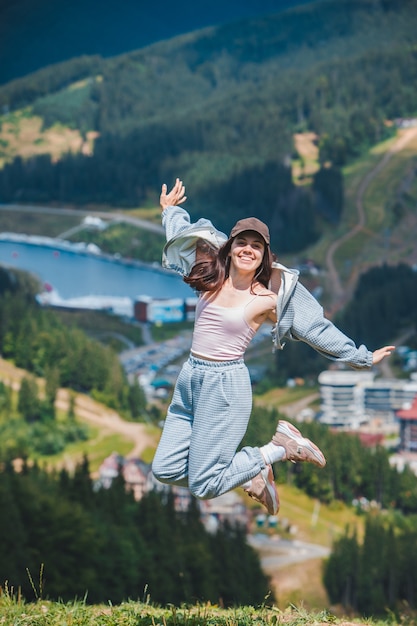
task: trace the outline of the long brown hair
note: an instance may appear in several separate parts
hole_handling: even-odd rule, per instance
[[[229,275],[230,261],[229,255],[234,238],[230,237],[221,248],[217,250],[202,240],[198,240],[196,251],[196,261],[191,270],[188,276],[184,277],[184,281],[197,291],[202,292],[216,292],[221,288]],[[260,265],[252,280],[251,289],[254,283],[258,282],[268,288],[272,269],[272,263],[275,259],[275,255],[271,253],[269,245],[265,245],[263,257]]]

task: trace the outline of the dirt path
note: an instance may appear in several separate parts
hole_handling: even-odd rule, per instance
[[[127,456],[128,458],[140,457],[142,452],[147,448],[155,444],[154,438],[147,434],[146,427],[143,423],[129,422],[122,419],[118,413],[82,394],[76,394],[75,413],[78,418],[102,428],[108,432],[122,435],[132,441],[132,449]],[[56,407],[64,411],[68,410],[69,402],[69,392],[65,389],[60,389],[57,395]]]
[[[89,423],[99,427],[108,433],[123,435],[132,442],[132,448],[127,456],[131,458],[134,457],[140,457],[144,450],[149,447],[155,445],[155,438],[148,434],[146,426],[142,423],[128,422],[122,419],[119,414],[114,411],[83,394],[75,394],[75,413],[78,418]],[[0,380],[17,391],[20,387],[21,379],[28,374],[25,370],[15,367],[12,363],[0,358]],[[57,394],[56,407],[63,411],[67,411],[69,406],[69,392],[65,389],[60,389]],[[40,387],[44,384],[41,378],[39,382]]]
[[[356,205],[358,217],[358,221],[353,228],[331,244],[326,255],[326,265],[331,284],[332,304],[330,308],[329,315],[333,315],[343,307],[349,297],[352,286],[348,289],[342,285],[334,260],[335,255],[337,251],[343,244],[361,231],[365,226],[366,218],[363,201],[366,191],[371,183],[387,165],[394,155],[404,149],[407,144],[417,136],[417,127],[413,127],[403,131],[381,160],[362,180],[358,188],[356,196]]]

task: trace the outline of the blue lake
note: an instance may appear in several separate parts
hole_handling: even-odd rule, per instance
[[[60,246],[36,244],[31,242],[0,239],[0,264],[28,271],[38,276],[42,284],[57,291],[62,299],[67,299],[91,296],[127,297],[133,299],[144,295],[156,298],[170,298],[175,297],[184,298],[193,297],[193,292],[178,275],[147,264],[132,263],[105,256],[64,249]]]

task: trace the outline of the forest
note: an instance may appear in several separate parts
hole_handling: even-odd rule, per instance
[[[146,403],[144,392],[137,382],[130,384],[114,351],[89,337],[73,324],[64,324],[54,312],[42,309],[36,302],[37,284],[29,275],[0,267],[0,353],[2,357],[13,361],[15,365],[27,371],[27,376],[23,379],[16,407],[12,402],[9,391],[2,383],[0,391],[0,398],[2,418],[0,422],[0,463],[20,456],[27,457],[34,453],[53,454],[62,450],[72,441],[88,438],[85,427],[75,424],[70,404],[66,421],[57,420],[54,406],[57,392],[60,387],[66,387],[74,391],[88,393],[94,398],[119,411],[125,418],[143,420]],[[41,391],[36,382],[36,377],[45,378],[45,388]]]
[[[280,11],[308,0],[231,0],[226,4],[221,0],[203,0],[191,11],[188,0],[179,0],[175,5],[169,0],[160,0],[156,3],[139,4],[136,0],[124,2],[123,10],[112,0],[74,0],[68,5],[49,0],[14,0],[0,3],[0,39],[3,43],[0,49],[0,83],[4,83],[17,77],[26,75],[39,68],[84,54],[99,54],[104,57],[109,57],[148,45],[153,42],[210,25],[229,22],[254,15]],[[31,54],[20,54],[21,50],[28,50]]]
[[[231,606],[248,603],[259,604],[268,596],[272,599],[268,578],[261,572],[258,554],[246,543],[246,532],[243,528],[224,526],[213,536],[206,531],[200,520],[200,512],[195,500],[187,512],[177,513],[172,494],[151,493],[138,503],[126,491],[123,479],[114,481],[111,488],[98,490],[91,477],[87,458],[72,473],[42,468],[31,460],[40,456],[44,458],[62,451],[72,442],[90,438],[87,426],[75,419],[74,406],[70,400],[66,415],[56,416],[55,403],[57,389],[62,386],[87,393],[119,411],[126,418],[144,420],[146,415],[145,395],[137,383],[129,385],[114,351],[89,338],[77,328],[62,323],[54,312],[40,309],[35,302],[36,285],[30,276],[16,271],[0,269],[0,354],[28,371],[15,395],[6,383],[0,382],[0,510],[8,514],[1,514],[0,569],[0,586],[7,582],[8,588],[18,589],[27,600],[35,599],[37,593],[43,593],[50,599],[69,601],[83,596],[89,603],[111,602],[116,603],[132,598],[166,604],[178,604],[205,601]],[[45,386],[41,393],[34,376],[45,378]],[[12,462],[18,458],[23,459],[23,467],[16,471]]]
[[[187,512],[176,512],[172,495],[152,492],[137,503],[126,491],[123,481],[115,481],[109,489],[95,490],[86,460],[70,475],[65,471],[50,473],[38,467],[25,466],[17,473],[9,463],[0,471],[0,509],[8,512],[0,518],[1,535],[0,548],[0,581],[8,581],[9,588],[19,588],[26,599],[34,599],[35,592],[51,599],[67,601],[85,597],[88,603],[115,603],[130,599],[177,605],[203,601],[232,606],[243,604],[259,605],[270,592],[268,580],[261,570],[257,553],[246,543],[245,529],[225,525],[214,535],[208,533],[200,520],[200,511],[194,499]]]
[[[380,515],[370,514],[366,519],[364,539],[360,541],[354,529],[346,529],[344,536],[337,540],[332,553],[324,568],[324,580],[331,602],[342,603],[345,608],[358,611],[363,615],[382,615],[390,612],[397,616],[402,607],[417,608],[417,578],[415,564],[417,556],[417,519],[415,515],[411,517],[402,517],[398,515]]]
[[[0,170],[0,198],[5,202],[67,202],[79,204],[93,202],[134,208],[152,198],[160,185],[180,175],[192,191],[191,214],[198,217],[203,212],[225,231],[243,213],[254,213],[269,223],[275,244],[282,253],[301,250],[318,238],[321,218],[337,224],[343,209],[343,185],[339,169],[372,145],[395,132],[394,119],[414,115],[417,109],[417,53],[414,34],[417,27],[417,14],[414,1],[324,1],[307,4],[277,15],[206,29],[111,59],[86,57],[41,70],[0,88],[0,104],[10,112],[25,107],[43,118],[46,127],[58,122],[78,129],[83,133],[95,129],[99,134],[92,156],[68,154],[55,163],[48,155],[22,160],[19,156]],[[292,179],[291,162],[297,156],[292,139],[293,133],[307,130],[317,133],[321,170],[310,184],[296,185]]]

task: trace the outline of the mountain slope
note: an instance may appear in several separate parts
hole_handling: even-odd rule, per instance
[[[85,136],[90,129],[99,133],[92,156],[69,155],[56,164],[44,158],[29,163],[18,161],[4,167],[0,175],[0,193],[5,200],[100,202],[129,206],[144,202],[159,185],[179,174],[193,190],[192,214],[204,209],[224,230],[243,212],[252,212],[270,223],[281,251],[301,250],[318,236],[318,215],[336,223],[342,211],[342,179],[336,169],[393,132],[385,121],[417,112],[417,49],[414,42],[417,29],[417,8],[415,0],[322,0],[272,16],[204,29],[104,61],[90,57],[44,70],[0,89],[0,103],[11,108],[29,104],[48,126],[58,122],[78,128]],[[312,190],[293,186],[289,164],[294,152],[292,136],[295,131],[311,131],[317,134],[320,162],[332,165],[315,178]]]
[[[0,7],[0,84],[27,74],[48,65],[83,55],[99,55],[107,57],[125,52],[205,26],[224,23],[271,12],[277,12],[306,0],[230,0],[226,3],[219,0],[201,0],[191,7],[187,0],[178,0],[174,3],[164,0],[145,4],[137,0],[124,0],[121,5],[111,0],[74,0],[70,3],[47,0],[3,0]]]

